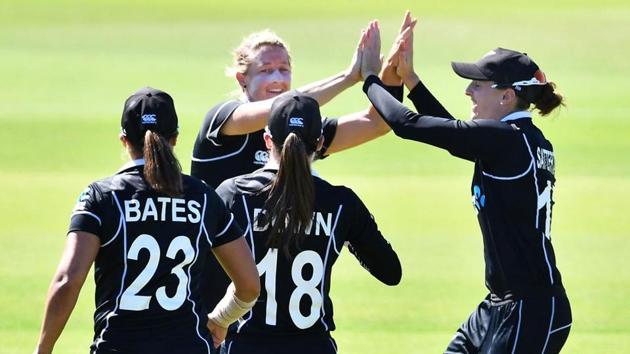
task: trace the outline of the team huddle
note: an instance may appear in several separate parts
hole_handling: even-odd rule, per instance
[[[483,238],[488,294],[446,345],[445,353],[559,353],[572,327],[571,310],[556,263],[551,238],[555,160],[552,145],[532,122],[533,108],[543,117],[564,103],[555,86],[526,54],[497,47],[475,63],[452,62],[454,73],[471,81],[465,91],[472,101],[472,120],[457,120],[428,90],[413,68],[413,32],[417,21],[407,13],[385,62],[380,58],[380,26],[374,20],[362,32],[349,67],[338,74],[291,91],[291,60],[286,43],[270,30],[248,35],[234,52],[233,75],[243,93],[240,98],[220,103],[210,109],[195,140],[190,176],[184,174],[172,149],[180,138],[174,102],[168,92],[146,87],[126,99],[121,120],[120,140],[130,160],[112,176],[92,183],[81,193],[73,211],[62,257],[48,293],[40,336],[35,353],[51,353],[75,305],[90,268],[94,263],[95,293],[94,336],[90,353],[207,353],[314,354],[339,352],[331,332],[336,329],[330,292],[333,266],[345,245],[363,267],[383,284],[394,286],[402,280],[402,267],[396,252],[379,229],[366,204],[348,187],[331,185],[311,168],[314,161],[373,140],[392,130],[399,137],[429,144],[474,163],[471,191]],[[323,117],[319,108],[362,80],[366,109],[336,118]],[[417,113],[402,105],[404,87]]]

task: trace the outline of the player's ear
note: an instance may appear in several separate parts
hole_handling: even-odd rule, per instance
[[[508,88],[510,89],[507,89],[503,92],[502,101],[504,105],[508,105],[515,101],[516,99],[516,94],[514,90],[515,89]]]
[[[120,133],[119,135],[119,139],[121,142],[123,146],[124,147],[126,148],[128,144],[128,141],[126,137],[123,133]]]
[[[265,143],[265,145],[268,150],[272,150],[273,146],[273,143],[271,135],[266,131],[265,131],[263,135]]]
[[[170,138],[169,141],[169,142],[172,147],[176,146],[178,137],[178,134],[176,134]]]
[[[247,86],[245,74],[238,72],[236,72],[235,76],[242,90],[245,91]]]
[[[316,151],[320,151],[323,147],[324,142],[325,140],[325,138],[322,134],[318,140],[318,143],[316,149]]]

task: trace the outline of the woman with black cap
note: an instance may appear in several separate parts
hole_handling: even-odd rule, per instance
[[[329,332],[335,329],[332,304],[329,294],[332,267],[346,242],[350,251],[372,275],[387,285],[397,285],[401,277],[401,267],[397,255],[379,231],[370,213],[355,193],[347,187],[332,185],[312,173],[311,164],[314,155],[322,146],[322,125],[318,102],[311,98],[301,95],[285,95],[273,103],[267,128],[264,137],[270,158],[265,167],[252,173],[226,180],[216,190],[242,225],[247,225],[246,237],[255,257],[263,288],[259,300],[251,311],[237,325],[230,328],[224,348],[230,354],[246,353],[269,354],[295,353],[308,354],[336,353],[336,345]]]
[[[210,309],[201,296],[200,283],[212,280],[201,279],[210,254],[214,253],[233,282],[224,299],[209,316],[211,322],[231,323],[253,307],[260,289],[257,273],[242,231],[215,192],[199,180],[182,174],[180,165],[172,150],[178,136],[178,122],[172,98],[166,92],[144,87],[126,100],[122,117],[120,139],[131,160],[115,175],[92,183],[80,196],[72,214],[62,259],[49,289],[41,331],[36,353],[50,353],[72,311],[91,265],[95,263],[96,302],[94,340],[91,346],[91,353],[213,353],[207,316]]]
[[[547,81],[542,71],[526,54],[497,47],[475,63],[453,63],[453,69],[460,76],[472,80],[465,92],[472,100],[472,121],[455,120],[423,85],[413,71],[410,37],[408,33],[399,53],[398,73],[411,91],[409,96],[420,113],[412,112],[390,96],[374,73],[379,70],[378,45],[371,43],[364,51],[362,73],[366,79],[364,90],[375,108],[398,136],[436,146],[475,164],[471,190],[473,201],[483,236],[486,282],[489,294],[458,330],[447,349],[446,353],[558,353],[567,339],[572,321],[570,307],[555,260],[550,231],[555,177],[553,146],[532,122],[532,115],[529,109],[532,104],[544,116],[562,104],[562,97],[555,92],[555,85]]]

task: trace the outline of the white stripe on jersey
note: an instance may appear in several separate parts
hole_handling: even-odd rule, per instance
[[[230,219],[226,226],[225,227],[222,231],[215,235],[215,239],[221,236],[226,233],[229,228],[232,224],[234,220],[234,216],[233,213],[230,213]],[[205,194],[204,197],[205,199]]]
[[[491,174],[481,171],[484,176],[499,180],[514,180],[522,177],[526,175],[534,166],[534,162],[532,161],[529,165],[527,169],[522,173],[514,176],[503,177],[499,176],[495,176]]]
[[[209,125],[208,130],[206,133],[206,138],[216,146],[221,146],[221,144],[218,144],[213,141],[210,137],[210,133],[212,132],[212,128],[217,117],[223,108],[227,105],[233,101],[228,101],[226,102],[225,102],[218,108]]]
[[[95,345],[97,349],[100,343],[104,341],[103,336],[104,338],[105,333],[109,326],[109,319],[114,316],[116,316],[116,313],[119,307],[120,299],[123,292],[124,286],[124,282],[127,270],[127,235],[126,222],[123,210],[117,197],[115,192],[112,190],[112,195],[120,214],[120,220],[122,221],[123,237],[123,258],[124,266],[122,274],[121,279],[120,289],[116,299],[114,310],[106,315],[106,323],[98,338],[95,341]]]
[[[195,310],[196,304],[190,297],[192,293],[190,288],[191,278],[191,269],[196,262],[198,258],[199,254],[199,244],[201,236],[202,230],[205,229],[205,223],[203,222],[205,214],[207,203],[207,197],[204,192],[204,198],[203,207],[201,215],[201,220],[199,230],[195,242],[195,256],[192,262],[188,266],[187,275],[188,273],[187,282],[187,291],[188,289],[187,299],[192,305],[191,310],[196,320],[195,330],[197,335],[206,345],[208,353],[209,354],[211,353],[210,345],[207,340],[203,337],[199,331],[200,321],[199,317]]]
[[[245,140],[242,147],[236,151],[222,156],[212,157],[208,159],[201,159],[197,157],[193,156],[192,160],[196,162],[210,162],[227,158],[231,156],[237,155],[241,153],[247,144],[249,140],[249,134],[245,134]],[[214,140],[210,139],[210,133],[214,124],[214,122],[221,111],[227,104],[233,101],[229,101],[221,105],[210,122],[210,126],[208,127],[208,131],[206,134],[206,138],[215,146],[223,146],[214,142]]]
[[[249,134],[247,134],[245,140],[243,144],[237,151],[224,155],[212,158],[205,159],[201,159],[194,156],[192,156],[192,161],[197,162],[210,162],[227,158],[238,154],[243,151],[247,144],[249,139]]]
[[[82,214],[91,216],[97,220],[99,224],[99,226],[102,226],[102,222],[100,218],[95,214],[88,211],[78,211],[71,214],[71,217],[75,215]]]
[[[336,250],[335,230],[337,225],[338,220],[344,204],[339,204],[338,211],[332,229],[327,246],[323,264],[324,265],[322,275],[320,293],[323,300],[324,298],[325,281],[326,267],[327,262],[328,264],[328,259],[331,243],[332,243],[335,250],[338,256],[340,252]],[[325,307],[322,303],[321,310],[322,314],[320,318],[320,322],[325,326],[326,331],[329,331],[329,326],[324,322],[325,312]]]
[[[541,354],[544,354],[548,343],[549,338],[551,334],[551,330],[552,328],[555,311],[555,297],[552,296],[551,301],[552,299],[551,313],[548,332]]]
[[[255,255],[255,247],[253,235],[253,229],[251,220],[249,214],[246,200],[244,195],[241,195],[243,203],[244,211],[247,218],[247,222],[248,226],[245,234],[249,233],[250,241],[250,245],[254,262],[256,262]],[[239,319],[239,324],[237,328],[237,333],[239,333],[242,328],[253,316],[253,307],[249,312],[249,316],[241,321]]]
[[[121,229],[122,229],[123,219],[121,218],[119,218],[119,222],[117,231],[116,232],[112,238],[104,244],[103,243],[100,247],[102,248],[110,244],[116,239],[119,234]]]
[[[548,268],[551,285],[555,284],[554,283],[553,274],[552,269],[548,258],[545,242],[546,237],[544,233],[545,232],[541,233],[542,240],[542,246],[544,253],[545,258]]]
[[[515,336],[513,348],[511,353],[514,354],[516,349],[519,337],[520,328],[522,316],[521,315],[523,301],[521,299],[519,302],[519,318],[517,326],[516,334]]]
[[[340,204],[332,229],[331,234],[331,238],[333,239],[333,243],[335,251],[338,255],[340,254],[341,250],[337,250],[336,238],[335,237],[335,232],[339,217],[341,213],[343,206],[343,204]]]
[[[562,326],[551,331],[550,334],[552,334],[556,332],[560,331],[569,327],[571,327],[572,323],[567,324],[569,325]]]
[[[228,346],[227,353],[228,354],[230,354],[231,347],[233,342],[231,340]]]
[[[336,354],[338,350],[337,347],[332,339],[333,338],[329,338],[329,340],[335,352]]]
[[[528,167],[523,173],[513,176],[503,177],[499,176],[495,176],[482,171],[483,175],[494,179],[503,180],[512,180],[517,179],[524,176],[532,169],[534,170],[534,177],[536,178],[535,173],[536,175],[535,166],[535,160],[532,153],[531,149],[527,140],[525,134],[522,134],[523,137],[531,158],[531,162]],[[537,189],[537,193],[538,195],[538,191]]]

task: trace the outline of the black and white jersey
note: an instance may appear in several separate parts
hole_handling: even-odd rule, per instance
[[[483,234],[486,271],[486,285],[492,293],[501,298],[522,297],[532,294],[564,292],[559,271],[556,266],[550,231],[553,201],[553,189],[555,184],[553,147],[532,121],[530,111],[515,112],[498,121],[485,119],[462,121],[454,119],[435,99],[421,83],[408,95],[419,109],[419,114],[413,112],[392,98],[380,85],[379,79],[372,75],[364,84],[364,89],[373,105],[398,136],[430,144],[449,151],[452,155],[474,162],[475,166],[471,189],[472,201]],[[427,115],[437,113],[445,116],[441,118]]]
[[[212,248],[232,241],[244,235],[232,214],[213,190],[196,178],[183,176],[184,194],[176,198],[159,194],[147,186],[143,176],[143,160],[138,160],[115,175],[93,183],[81,194],[72,214],[69,231],[84,231],[97,235],[102,243],[96,258],[94,274],[96,283],[94,324],[95,333],[92,350],[96,352],[149,353],[211,353],[212,342],[206,326],[209,307],[201,296],[203,283],[213,280],[203,277]]]
[[[384,283],[392,285],[399,282],[401,275],[401,267],[397,256],[390,245],[382,236],[371,214],[353,191],[343,186],[334,186],[317,177],[313,177],[316,197],[313,217],[299,248],[287,257],[284,251],[268,247],[268,225],[262,223],[258,218],[263,209],[268,193],[265,189],[277,171],[272,169],[261,169],[250,174],[227,180],[216,189],[240,224],[247,227],[245,236],[254,254],[261,281],[261,294],[254,308],[239,321],[238,326],[231,328],[230,335],[287,335],[323,333],[334,330],[332,301],[329,296],[332,267],[346,242],[350,251],[371,274]]]
[[[268,152],[263,137],[264,129],[249,134],[230,136],[220,134],[221,128],[236,109],[245,102],[232,100],[220,104],[212,108],[206,115],[194,145],[191,167],[191,175],[201,179],[214,188],[226,179],[249,173],[264,166],[268,160]],[[323,122],[324,148],[318,152],[320,158],[325,157],[327,149],[334,138],[337,126],[337,120],[325,118]]]

